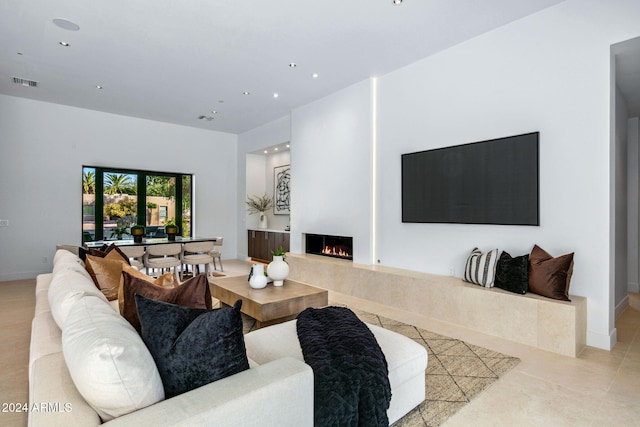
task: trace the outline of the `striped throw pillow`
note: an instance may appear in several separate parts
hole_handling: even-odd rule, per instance
[[[493,287],[495,278],[495,272],[498,259],[498,249],[492,250],[484,254],[477,248],[474,248],[468,258],[465,269],[464,280],[468,282],[487,287]]]

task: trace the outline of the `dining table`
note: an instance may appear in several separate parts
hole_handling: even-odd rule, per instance
[[[142,238],[142,242],[136,242],[132,239],[114,240],[104,240],[88,242],[84,242],[84,246],[88,248],[99,248],[105,245],[115,244],[117,246],[147,246],[163,244],[181,243],[200,242],[211,241],[216,242],[220,237],[186,237],[176,236],[174,240],[170,240],[166,237],[162,238]]]

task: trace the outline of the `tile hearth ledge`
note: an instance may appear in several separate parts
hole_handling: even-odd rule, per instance
[[[533,294],[518,295],[496,288],[485,288],[465,282],[460,278],[430,274],[388,267],[357,264],[349,261],[308,254],[286,253],[290,269],[289,278],[314,286],[368,300],[467,328],[476,331],[572,357],[576,357],[586,345],[586,323],[587,301],[585,297],[571,296],[571,302],[557,301]]]

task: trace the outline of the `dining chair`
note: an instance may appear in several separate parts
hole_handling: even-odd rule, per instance
[[[224,271],[223,268],[221,258],[221,248],[223,244],[223,237],[216,237],[216,239],[214,243],[213,241],[214,246],[213,250],[210,253],[213,259],[213,264],[214,270],[217,270],[216,262],[216,258],[218,259],[220,263],[220,267],[222,272]]]
[[[199,265],[205,265],[205,273],[208,278],[209,274],[209,264],[213,263],[214,259],[211,254],[214,249],[214,241],[204,241],[202,242],[194,242],[184,243],[180,257],[182,266],[181,271],[181,279],[191,264],[192,268],[193,274],[195,276]]]
[[[154,270],[158,268],[162,270],[165,269],[173,269],[174,275],[178,281],[180,280],[177,267],[181,266],[181,258],[182,245],[179,243],[173,243],[171,244],[164,244],[150,245],[147,247],[143,257],[143,263],[148,275],[150,268]]]
[[[121,246],[117,247],[129,258],[130,265],[140,270],[144,267],[144,262],[143,258],[145,253],[145,247],[136,245],[137,246]]]

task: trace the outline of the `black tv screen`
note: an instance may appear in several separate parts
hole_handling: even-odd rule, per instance
[[[402,223],[448,223],[526,225],[539,225],[539,132],[406,154],[402,154]]]

